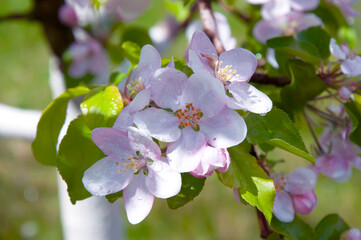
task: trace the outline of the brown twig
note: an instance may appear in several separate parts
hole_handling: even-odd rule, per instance
[[[222,0],[219,1],[220,6],[221,6],[226,10],[240,19],[246,23],[250,23],[252,19],[248,16],[245,15],[241,12],[236,9],[229,6]]]
[[[215,19],[211,5],[211,0],[199,0],[198,2],[198,6],[202,23],[203,25],[203,29],[204,31],[213,43],[219,55],[221,52],[226,51],[225,50],[218,35],[217,26],[215,20]]]
[[[256,208],[257,212],[258,220],[259,225],[261,234],[261,238],[267,239],[273,232],[270,228],[268,223],[264,215],[260,210]]]
[[[280,87],[282,87],[291,83],[290,79],[286,77],[271,77],[265,74],[257,73],[255,73],[251,78],[251,82],[263,84],[271,84]]]

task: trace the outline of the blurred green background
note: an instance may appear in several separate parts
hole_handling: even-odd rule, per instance
[[[58,240],[62,239],[57,192],[56,169],[39,165],[33,158],[29,142],[20,140],[0,139],[0,239],[21,239]],[[149,216],[141,223],[135,226],[128,223],[124,211],[121,213],[128,239],[259,239],[259,231],[255,209],[249,206],[244,206],[235,201],[231,190],[223,186],[214,175],[206,181],[205,187],[200,196],[186,206],[176,210],[169,210],[165,200],[157,199]],[[17,107],[43,110],[51,100],[51,96],[48,81],[48,64],[50,53],[40,25],[35,22],[30,22],[23,20],[0,22],[0,103],[8,104]],[[355,171],[352,180],[346,183],[340,184],[320,176],[316,191],[320,204],[312,214],[302,217],[314,227],[321,218],[330,213],[339,213],[353,227],[361,228],[361,171]],[[0,16],[25,11],[32,8],[30,0],[1,0]],[[154,10],[160,15],[166,11],[161,1],[153,1],[153,6],[134,23],[148,27],[155,23]],[[283,170],[287,172],[297,166],[304,166],[308,164],[305,160],[300,159],[281,151],[272,153],[277,158],[286,158],[287,164],[278,165],[277,170]],[[179,36],[164,57],[174,56],[183,57],[185,36]],[[241,37],[245,32],[245,26],[232,17],[230,19],[234,35]],[[361,39],[361,19],[356,19],[353,25],[357,30],[358,38]],[[361,52],[361,45],[357,44],[357,51]],[[304,136],[306,140],[310,138],[305,132]],[[360,2],[357,9],[361,9]]]

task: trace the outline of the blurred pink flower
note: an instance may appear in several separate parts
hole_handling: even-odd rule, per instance
[[[78,23],[78,19],[75,11],[73,7],[67,4],[63,4],[59,9],[58,16],[61,22],[66,25],[70,27],[75,27]]]

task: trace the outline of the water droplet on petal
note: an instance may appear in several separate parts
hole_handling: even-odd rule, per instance
[[[142,197],[140,196],[139,195],[137,199],[139,200],[142,200]]]

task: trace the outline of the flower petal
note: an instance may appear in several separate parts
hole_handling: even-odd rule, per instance
[[[290,0],[293,11],[294,10],[302,12],[303,11],[309,11],[315,9],[318,5],[320,1],[318,0],[306,0],[308,1],[302,0]]]
[[[257,67],[257,59],[255,55],[251,52],[248,50],[241,48],[238,48],[223,52],[220,54],[219,61],[222,61],[222,66],[226,66],[228,65],[233,67],[230,69],[237,71],[233,76],[231,80],[229,81],[247,81],[251,78],[255,71]]]
[[[194,171],[190,172],[193,176],[198,177],[207,177],[212,175],[214,171],[214,170],[218,169],[220,172],[224,172],[228,170],[230,163],[230,159],[228,151],[225,149],[218,148],[214,148],[210,146],[207,146],[204,152],[202,159],[200,163]]]
[[[293,194],[304,194],[315,188],[317,181],[317,175],[311,170],[307,168],[298,168],[294,170],[288,175],[288,179],[287,183],[285,187],[285,190]]]
[[[346,53],[343,51],[342,50],[338,44],[337,44],[335,39],[333,38],[331,38],[329,48],[332,55],[339,59],[343,59],[342,60],[346,59]]]
[[[206,34],[202,31],[196,30],[193,35],[191,42],[189,46],[189,50],[192,50],[203,64],[203,72],[204,71],[211,74],[213,73],[214,75],[214,68],[210,66],[208,58],[202,56],[201,54],[205,54],[210,56],[214,58],[215,60],[218,59],[218,55],[216,50],[214,46]],[[194,66],[189,60],[189,67],[193,69],[192,71],[198,72],[198,70],[202,70],[197,67],[194,69],[193,68]],[[189,56],[190,58],[190,53]]]
[[[218,115],[212,118],[205,119],[201,119],[199,124],[201,132],[205,134],[208,143],[213,146],[219,148],[226,148],[237,145],[242,142],[245,138],[247,133],[247,127],[242,117],[235,111],[225,107]]]
[[[150,0],[131,0],[133,1],[125,0],[111,0],[106,3],[106,5],[107,9],[115,11],[116,15],[120,20],[125,21],[129,21],[134,19],[141,13],[146,10],[149,4]]]
[[[146,178],[145,182],[148,189],[153,195],[159,198],[163,198],[163,199],[171,197],[179,193],[182,183],[181,176],[179,172],[177,172],[170,167],[169,164],[163,161],[154,161],[153,165],[148,165],[149,172]]]
[[[291,12],[291,8],[290,1],[280,0],[272,0],[270,1],[269,1],[262,6],[261,13],[263,19],[273,19],[277,17],[282,16],[290,12]]]
[[[283,17],[282,19],[272,20],[262,20],[260,21],[254,26],[253,31],[253,35],[259,42],[264,43],[269,39],[283,35],[283,30],[280,26],[286,21],[283,21]]]
[[[117,157],[113,156],[108,156],[98,161],[85,171],[82,180],[85,188],[93,195],[99,196],[103,196],[120,191],[126,187],[132,179],[134,175],[132,171],[124,170],[127,168],[122,164],[118,164],[122,161]],[[130,155],[123,155],[126,158]],[[117,172],[122,169],[122,172]]]
[[[348,180],[351,177],[352,173],[352,169],[350,165],[347,161],[348,160],[344,160],[342,156],[332,155],[324,155],[317,158],[315,165],[319,170],[321,173],[333,179],[338,182],[344,182]]]
[[[276,196],[274,202],[273,209],[273,213],[277,218],[278,219],[283,222],[291,222],[294,220],[294,216],[295,212],[293,206],[292,200],[290,196],[287,192],[283,191],[276,191]]]
[[[147,45],[143,46],[141,50],[140,60],[136,69],[136,78],[137,78],[141,77],[146,87],[150,85],[149,84],[153,74],[156,70],[161,68],[161,58],[157,50],[151,45],[147,44]]]
[[[233,109],[240,109],[260,114],[265,114],[271,110],[273,105],[271,99],[265,94],[257,89],[253,86],[245,82],[233,82],[226,87],[233,96],[232,98],[228,98],[229,100],[227,106]]]
[[[174,68],[164,68],[158,70],[155,72],[153,81],[151,83],[151,89],[152,97],[155,103],[159,106],[163,108],[169,108],[176,112],[180,107],[180,99],[182,92],[183,86],[188,80],[187,76],[182,72]]]
[[[148,105],[149,105],[150,97],[150,90],[151,89],[147,88],[137,94],[133,101],[128,104],[120,113],[115,122],[113,126],[113,128],[119,129],[125,131],[126,131],[129,126],[133,125],[134,117],[134,113],[135,113],[143,109]]]
[[[131,154],[132,152],[131,148],[128,142],[128,138],[126,133],[120,130],[112,128],[95,128],[92,132],[91,137],[92,135],[92,139],[97,146],[107,155],[114,155]]]
[[[157,109],[152,107],[144,110],[135,114],[134,121],[138,128],[142,130],[143,132],[148,134],[157,139],[164,142],[173,142],[177,140],[181,135],[181,131],[179,128],[179,119],[172,114],[162,109]]]
[[[170,166],[174,169],[179,172],[186,172],[193,171],[197,167],[201,160],[206,146],[206,141],[205,137],[202,133],[198,131],[198,132],[194,131],[191,127],[188,127],[184,129],[183,128],[181,137],[176,142],[168,144],[167,151],[167,155],[169,162]]]
[[[214,15],[216,22],[218,33],[218,34],[223,45],[226,51],[230,50],[236,47],[237,43],[237,41],[233,36],[232,38],[231,29],[227,19],[222,13],[218,12],[214,12]]]
[[[301,214],[308,214],[312,212],[317,205],[317,197],[314,192],[313,190],[310,191],[304,194],[296,195],[291,195],[293,203],[294,208],[296,213]]]
[[[194,73],[188,80],[184,87],[183,94],[183,100],[182,100],[185,104],[192,103],[194,107],[200,109],[204,117],[210,117],[214,116],[220,112],[223,108],[225,106],[226,96],[223,85],[219,80],[212,76],[208,74],[204,73]]]
[[[353,77],[357,76],[361,74],[361,67],[360,69],[361,63],[361,57],[359,56],[354,57],[356,58],[351,59],[349,58],[344,61],[341,65],[341,71],[345,74],[351,77]]]
[[[145,180],[146,176],[141,172],[139,174],[135,175],[133,179],[129,185],[123,190],[123,199],[126,212],[128,219],[131,224],[136,224],[142,221],[149,213],[152,207],[154,201],[154,197],[148,190],[145,184]]]
[[[153,141],[151,137],[140,130],[134,127],[129,127],[128,130],[128,135],[129,143],[134,151],[135,152],[139,151],[145,158],[149,158],[153,160],[158,159],[160,158],[161,154],[161,152],[159,146]]]

